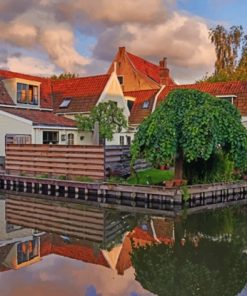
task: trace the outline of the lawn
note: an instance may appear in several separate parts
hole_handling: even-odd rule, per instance
[[[170,180],[174,178],[174,171],[172,170],[161,170],[153,168],[152,168],[137,173],[138,177],[137,179],[135,176],[131,176],[127,179],[127,183],[130,184],[138,184],[153,185],[162,183],[163,181]]]

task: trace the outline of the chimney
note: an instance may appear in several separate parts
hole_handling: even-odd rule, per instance
[[[170,80],[169,73],[169,69],[167,67],[167,59],[165,56],[159,63],[159,68],[160,84],[163,85],[168,85],[169,83],[169,78]]]
[[[119,52],[121,55],[125,53],[125,47],[119,47]]]

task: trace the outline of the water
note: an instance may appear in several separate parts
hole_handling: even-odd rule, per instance
[[[210,295],[247,295],[245,287],[247,280],[247,207],[229,208],[197,214],[188,215],[184,212],[181,216],[174,219],[162,216],[124,213],[119,211],[87,207],[81,204],[60,202],[13,195],[9,195],[6,199],[0,199],[0,296],[26,295],[43,296],[78,296],[84,295],[88,296],[101,295],[111,296],[162,295]]]

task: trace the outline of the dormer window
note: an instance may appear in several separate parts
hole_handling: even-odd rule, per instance
[[[69,105],[71,101],[71,99],[69,98],[64,98],[60,105],[58,106],[61,108],[67,108]]]
[[[219,96],[216,96],[220,98],[228,101],[232,104],[234,104],[234,100],[236,97],[236,95],[217,95]]]
[[[31,85],[23,83],[17,83],[17,103],[23,104],[38,105],[38,86]]]
[[[148,101],[144,101],[142,107],[144,109],[148,109],[149,107],[150,102]]]

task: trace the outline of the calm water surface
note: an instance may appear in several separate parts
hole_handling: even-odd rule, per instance
[[[22,296],[26,295],[43,296],[87,296],[104,295],[108,296],[165,295],[207,295],[211,296],[218,295],[247,295],[246,285],[247,279],[247,207],[225,209],[186,216],[186,211],[180,217],[173,219],[162,216],[134,214],[129,214],[113,210],[102,210],[73,203],[59,202],[14,195],[0,198],[0,296]]]

